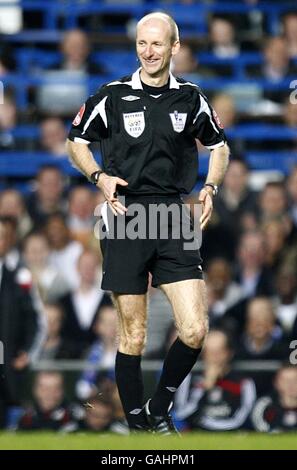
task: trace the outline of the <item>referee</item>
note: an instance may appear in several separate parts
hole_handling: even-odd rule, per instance
[[[170,59],[178,53],[180,45],[178,27],[171,17],[163,13],[152,13],[142,18],[137,25],[136,48],[141,67],[131,75],[105,85],[83,105],[74,120],[67,143],[70,160],[90,181],[103,191],[108,207],[108,220],[131,219],[128,208],[133,204],[141,204],[145,212],[145,221],[150,222],[148,215],[152,205],[177,206],[182,212],[184,207],[181,196],[190,192],[196,183],[198,170],[196,138],[211,151],[209,168],[206,183],[198,196],[203,211],[200,220],[201,230],[205,227],[211,216],[213,199],[226,171],[229,153],[222,128],[215,112],[197,86],[180,78],[174,77],[170,72]],[[119,318],[120,338],[115,368],[117,385],[129,427],[134,431],[149,431],[165,434],[176,432],[169,413],[175,392],[194,365],[201,351],[208,328],[206,294],[206,288],[202,277],[201,260],[198,248],[186,249],[184,235],[176,239],[173,235],[174,220],[168,222],[168,239],[158,236],[155,240],[149,236],[136,238],[111,236],[100,241],[103,254],[103,271],[102,288],[112,291]],[[141,356],[145,345],[147,308],[147,293],[149,273],[152,277],[152,285],[163,290],[171,303],[179,336],[167,354],[158,386],[152,398],[143,407],[143,383],[141,371]],[[89,143],[99,141],[103,159],[103,169],[99,167],[88,147]]]

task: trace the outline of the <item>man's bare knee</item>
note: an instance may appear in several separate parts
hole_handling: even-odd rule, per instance
[[[197,349],[203,347],[204,342],[208,332],[208,324],[206,320],[202,323],[188,326],[187,328],[183,328],[179,333],[180,339],[188,346],[192,348]]]
[[[144,329],[142,330],[136,330],[133,332],[125,332],[127,333],[121,335],[120,340],[120,347],[119,345],[120,352],[122,352],[126,354],[135,355],[140,355],[142,354],[145,347],[146,341],[146,333]]]

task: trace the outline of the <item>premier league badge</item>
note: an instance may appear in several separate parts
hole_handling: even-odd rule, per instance
[[[178,111],[174,111],[174,113],[170,113],[170,116],[174,131],[179,133],[183,131],[185,126],[187,117],[187,113],[178,113]]]

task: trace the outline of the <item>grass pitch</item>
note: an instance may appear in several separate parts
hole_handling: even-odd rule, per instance
[[[284,449],[288,450],[297,449],[297,434],[277,434],[271,435],[255,433],[193,433],[185,434],[180,438],[172,436],[151,436],[147,435],[127,436],[123,436],[107,434],[89,434],[85,433],[67,434],[61,434],[45,432],[32,432],[20,433],[0,433],[0,450],[7,450],[119,450],[212,450],[277,450]]]

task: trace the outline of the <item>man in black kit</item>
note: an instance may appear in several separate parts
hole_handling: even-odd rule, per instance
[[[199,195],[199,203],[202,208],[200,222],[202,230],[209,220],[212,212],[212,200],[225,173],[229,154],[223,131],[217,116],[198,86],[179,78],[175,78],[170,72],[170,59],[178,52],[180,45],[177,25],[171,17],[163,13],[152,13],[142,18],[137,25],[136,48],[141,67],[132,75],[105,85],[83,105],[73,122],[68,141],[68,152],[74,165],[104,192],[109,221],[116,216],[130,222],[129,206],[136,203],[143,205],[146,223],[149,218],[150,206],[178,207],[181,214],[185,208],[180,194],[191,192],[196,182],[198,170],[196,138],[211,151],[209,169],[206,182]],[[105,238],[101,243],[104,258],[102,288],[113,292],[113,299],[118,311],[120,327],[120,339],[116,362],[116,379],[122,403],[130,429],[168,434],[176,432],[169,414],[175,391],[193,367],[200,353],[208,328],[205,284],[202,275],[201,260],[198,247],[185,250],[185,235],[175,239],[173,233],[176,222],[173,217],[168,223],[168,235],[167,240],[160,236],[160,225],[157,238],[147,236],[134,239],[114,236]],[[154,396],[143,407],[143,385],[141,371],[141,356],[145,343],[147,307],[147,292],[149,272],[152,276],[152,286],[161,288],[168,298],[172,306],[179,336],[170,349],[165,360],[162,374]],[[88,143],[100,141],[104,169],[99,167],[88,148]]]

